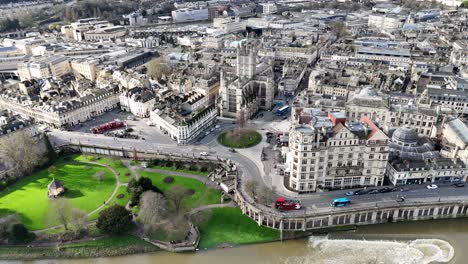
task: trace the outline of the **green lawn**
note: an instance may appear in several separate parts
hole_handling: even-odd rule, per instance
[[[62,245],[59,251],[57,247],[37,247],[31,248],[21,247],[5,248],[7,247],[0,248],[0,259],[11,260],[41,259],[48,258],[91,258],[123,255],[157,251],[156,247],[134,236],[128,235],[123,235],[121,236],[114,236],[107,238],[98,239],[93,241],[88,241]]]
[[[55,164],[55,170],[50,173],[45,169],[38,171],[32,175],[24,178],[11,186],[0,194],[0,215],[11,213],[15,213],[19,215],[24,223],[29,229],[36,230],[41,229],[46,227],[46,217],[49,205],[49,200],[47,196],[47,185],[55,178],[62,181],[67,189],[64,197],[70,201],[71,205],[84,211],[89,212],[101,205],[105,199],[111,195],[116,184],[113,174],[107,169],[101,166],[82,163],[65,161],[61,160]],[[99,171],[104,171],[105,175],[102,181],[98,181],[92,176]]]
[[[114,169],[119,174],[119,178],[121,183],[127,183],[130,179],[132,176],[131,172],[122,162],[119,158],[114,158],[97,156],[87,155],[76,155],[72,157],[72,159],[78,161],[87,162],[91,161],[92,162],[96,162],[100,164],[106,165]]]
[[[148,168],[151,168],[163,170],[180,172],[187,173],[195,175],[207,177],[209,173],[210,172],[192,171],[194,170],[184,169],[179,169],[174,166],[168,167],[169,166],[164,166],[148,164]]]
[[[232,130],[224,132],[219,135],[218,140],[221,144],[227,147],[234,148],[247,148],[256,145],[261,142],[262,136],[256,131],[252,129],[245,129],[245,128],[240,131]]]
[[[143,171],[138,171],[139,175],[141,176],[150,178],[155,186],[157,186],[160,190],[164,192],[170,187],[176,185],[181,185],[189,189],[193,189],[195,192],[191,197],[184,202],[184,207],[188,209],[210,204],[216,204],[220,203],[221,193],[216,190],[207,187],[201,182],[195,179],[177,176],[171,176],[175,179],[172,183],[168,184],[163,182],[164,178],[170,175],[168,175],[151,172]]]
[[[99,212],[112,205],[118,204],[117,205],[125,206],[128,202],[130,197],[126,190],[126,186],[120,186],[116,194],[110,202],[104,207],[100,210],[90,215],[89,218],[91,220],[95,220],[99,216]],[[124,196],[121,199],[117,198],[121,193]]]
[[[277,240],[280,238],[279,231],[262,226],[258,226],[257,223],[248,217],[242,214],[239,208],[217,208],[211,209],[212,213],[211,218],[198,226],[201,234],[200,248],[210,248],[224,243],[233,244],[243,244],[250,243],[267,242]]]

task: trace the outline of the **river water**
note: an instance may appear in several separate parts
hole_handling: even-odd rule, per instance
[[[35,264],[95,264],[130,264],[151,263],[186,264],[230,264],[271,263],[326,264],[353,264],[370,263],[395,264],[446,263],[461,264],[468,263],[468,219],[452,219],[450,220],[439,220],[389,224],[360,227],[355,231],[334,233],[326,237],[311,237],[303,239],[263,244],[241,246],[227,249],[201,250],[195,253],[176,254],[165,252],[108,258],[71,260],[45,260],[29,262]]]

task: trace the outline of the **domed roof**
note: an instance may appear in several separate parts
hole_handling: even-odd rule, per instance
[[[405,127],[401,127],[395,130],[392,136],[392,138],[393,140],[405,143],[412,143],[417,142],[418,138],[418,135],[416,131],[408,126],[403,126]]]

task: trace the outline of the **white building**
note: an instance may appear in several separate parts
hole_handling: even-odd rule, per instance
[[[277,7],[275,3],[261,3],[257,6],[259,7],[259,12],[263,14],[273,14],[277,13]]]
[[[120,105],[121,109],[131,113],[136,116],[141,117],[149,117],[150,112],[153,108],[155,104],[155,98],[154,94],[151,90],[138,87],[136,87],[124,92],[119,97],[120,101]]]
[[[390,160],[387,165],[386,174],[390,182],[394,185],[417,184],[440,183],[449,183],[453,182],[466,181],[468,170],[465,164],[460,160],[456,158],[441,158],[439,152],[435,150],[433,145],[430,141],[423,137],[419,137],[416,131],[407,126],[398,129],[393,133],[390,145]]]
[[[207,97],[195,92],[192,92],[181,95],[175,95],[165,98],[165,100],[159,103],[150,114],[150,121],[161,131],[179,144],[186,144],[203,134],[209,127],[215,123],[218,112],[214,104],[208,104],[208,99]]]
[[[339,189],[363,186],[379,186],[383,184],[385,169],[388,157],[388,148],[389,138],[367,117],[362,118],[360,122],[352,123],[347,123],[344,115],[340,113],[325,113],[313,108],[293,109],[293,122],[289,134],[289,142],[290,152],[287,158],[287,162],[289,166],[289,188],[299,192],[312,192],[318,189]]]
[[[68,58],[61,56],[52,56],[38,60],[25,63],[19,66],[18,71],[19,76],[21,81],[28,80],[35,78],[39,79],[43,78],[54,77],[61,77],[66,74],[71,73],[71,69]]]
[[[370,14],[368,18],[368,26],[371,28],[375,28],[381,30],[385,30],[390,31],[395,30],[402,27],[404,23],[406,18],[398,15],[390,14]]]
[[[119,97],[115,90],[110,88],[108,89],[96,89],[92,95],[88,95],[78,98],[69,99],[58,102],[54,102],[54,105],[34,102],[29,100],[20,101],[18,98],[12,98],[5,95],[0,96],[0,108],[4,108],[22,116],[33,119],[35,122],[44,123],[57,127],[64,127],[76,125],[91,119],[117,107],[119,103]]]
[[[209,14],[208,9],[178,9],[180,10],[176,10],[172,11],[172,18],[174,22],[182,23],[184,22],[199,21],[208,20],[209,16]]]
[[[458,40],[453,43],[453,46],[452,51],[450,57],[450,61],[453,65],[457,66],[468,65],[468,41],[466,40]]]

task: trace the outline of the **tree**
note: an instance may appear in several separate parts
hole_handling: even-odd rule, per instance
[[[247,194],[253,198],[254,198],[257,190],[258,184],[258,182],[254,180],[250,179],[246,181],[245,186],[245,191]]]
[[[334,21],[330,23],[331,32],[336,36],[337,40],[338,39],[348,34],[345,23],[344,23],[340,21]]]
[[[88,217],[87,213],[77,208],[72,208],[71,211],[70,217],[71,219],[70,223],[72,224],[76,232],[79,233],[85,231],[87,228]]]
[[[244,127],[246,122],[245,117],[245,112],[242,108],[238,113],[236,117],[236,119],[239,130],[243,128]]]
[[[72,214],[72,208],[68,200],[63,198],[52,200],[51,199],[49,206],[49,211],[47,217],[48,223],[49,221],[49,226],[52,226],[58,221],[64,228],[67,232],[69,230],[69,226],[68,225],[72,217],[71,212]]]
[[[179,215],[182,209],[183,203],[189,196],[188,189],[180,185],[176,185],[171,187],[165,192],[165,196],[170,206],[170,208],[175,215]]]
[[[151,78],[155,80],[161,80],[163,76],[167,76],[171,74],[172,73],[172,69],[160,59],[154,59],[147,63],[147,75]]]
[[[162,193],[157,187],[153,185],[151,179],[146,177],[140,177],[138,180],[134,178],[132,178],[129,182],[127,186],[127,191],[131,196],[130,201],[130,205],[133,206],[138,204],[139,203],[141,194],[146,191],[153,191],[158,193]]]
[[[258,202],[266,205],[270,204],[274,200],[276,193],[274,189],[271,189],[266,186],[264,186],[259,190],[258,195]]]
[[[43,156],[40,149],[40,145],[34,140],[30,134],[24,131],[20,131],[13,133],[0,141],[0,156],[6,160],[14,165],[16,169],[18,174],[23,175],[27,175],[31,173],[43,160]]]
[[[9,239],[9,233],[11,229],[11,226],[15,224],[21,223],[20,218],[15,214],[11,214],[0,217],[0,242],[5,240]]]
[[[132,225],[132,217],[130,212],[125,209],[125,207],[118,205],[114,205],[108,208],[107,208],[100,212],[99,216],[96,223],[96,227],[104,233],[111,234],[120,234],[125,232],[131,229]]]
[[[138,218],[139,221],[143,226],[146,233],[150,233],[154,232],[157,228],[158,223],[162,221],[166,214],[167,205],[163,195],[150,191],[145,191],[141,196],[140,204],[140,208]]]
[[[28,243],[35,239],[35,234],[28,231],[28,229],[21,223],[17,223],[12,225],[10,230],[9,233],[9,242],[16,244],[24,243]]]
[[[98,181],[102,181],[104,179],[105,173],[104,171],[99,171],[95,173],[93,177]]]

